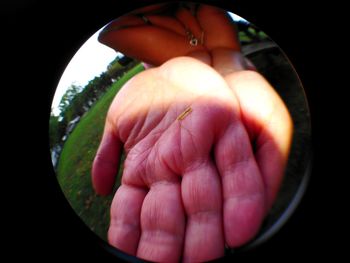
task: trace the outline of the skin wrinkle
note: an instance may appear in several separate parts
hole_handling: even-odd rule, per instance
[[[247,165],[247,163],[251,162],[251,158],[253,157],[248,157],[242,160],[239,160],[235,162],[231,163],[230,164],[225,166],[224,170],[221,170],[220,173],[224,178],[225,174],[232,173],[242,165]]]
[[[188,217],[190,217],[193,215],[198,214],[215,213],[221,215],[222,210],[218,211],[218,207],[213,207],[212,203],[211,205],[205,204],[204,207],[197,204],[200,204],[204,193],[199,190],[203,190],[204,189],[199,189],[196,183],[191,183],[189,193],[187,198],[192,201],[195,205],[195,206],[199,207],[198,210],[189,212],[190,211],[186,211]],[[199,175],[188,173],[186,175],[187,177],[192,176],[197,176]],[[206,188],[209,186],[207,185],[204,187]],[[202,165],[205,166],[205,164]],[[189,180],[189,178],[186,179]],[[220,202],[221,204],[221,199]]]
[[[207,220],[209,219],[212,219],[218,217],[218,214],[221,218],[222,210],[218,211],[215,209],[202,209],[204,210],[199,210],[195,212],[188,214],[187,215],[188,219],[192,219],[198,217],[196,218],[200,217],[202,219],[207,219],[201,222],[201,223],[205,224],[209,222],[211,220]]]
[[[143,145],[148,145],[149,148],[152,148],[154,144],[158,141],[164,131],[165,130],[162,130],[156,131],[157,126],[150,132],[152,133],[146,134],[140,138],[133,138],[129,140],[132,141],[137,141],[137,142],[133,147],[142,145],[144,147]],[[150,139],[150,143],[149,141]],[[140,140],[137,140],[138,139]]]
[[[145,156],[139,163],[138,167],[143,167],[137,169],[139,170],[138,174],[144,174],[144,176],[140,176],[145,184],[149,187],[154,183],[158,181],[168,180],[166,179],[160,179],[154,182],[154,179],[150,179],[148,175],[154,170],[154,160],[151,160],[150,157],[155,156],[159,158],[160,154],[152,153],[154,151],[158,151],[157,145],[161,143],[162,136],[166,136],[166,131],[173,128],[172,124],[177,124],[177,118],[165,130],[161,130],[156,132],[154,132],[162,123],[167,114],[164,114],[161,120],[157,126],[151,131],[151,133],[146,135],[140,140],[134,139],[138,141],[136,145],[144,144],[143,143],[144,140],[148,140],[151,135],[156,137],[154,140],[154,142],[149,144],[149,148],[145,148],[143,152],[132,152],[133,155],[138,156]],[[196,144],[193,138],[193,133],[191,132],[184,126],[180,123],[180,127],[178,127],[180,130],[180,141],[183,136],[182,133],[182,129],[186,130],[190,136],[188,137],[191,139],[193,148],[195,149],[195,153],[199,151],[196,149]],[[202,158],[194,162],[200,164],[202,159]],[[159,160],[159,162],[165,164],[169,168],[166,162],[162,162]],[[152,152],[145,153],[150,150]],[[188,121],[192,120],[189,117]],[[160,136],[155,136],[156,133]],[[176,174],[173,170],[171,172]],[[196,156],[199,154],[195,154]],[[142,133],[142,131],[139,132]],[[193,165],[190,166],[193,167]]]
[[[206,161],[205,162],[206,156],[201,157],[203,158],[197,158],[197,159],[192,161],[190,165],[185,168],[183,173],[185,174],[193,172],[193,171],[198,169],[202,167],[200,166],[204,166]]]
[[[158,147],[157,147],[161,142],[163,136],[167,136],[166,131],[170,129],[176,128],[180,129],[180,141],[183,136],[181,133],[182,128],[186,130],[190,136],[194,149],[196,144],[193,138],[193,134],[185,127],[180,124],[180,127],[174,127],[173,124],[177,125],[177,120],[178,119],[174,120],[172,124],[164,130],[156,131],[158,132],[152,132],[155,130],[161,125],[161,121],[152,131],[151,134],[148,134],[139,141],[138,141],[137,145],[138,145],[142,144],[144,140],[148,140],[150,136],[154,136],[155,134],[159,134],[159,136],[156,136],[156,139],[154,139],[154,143],[149,143],[150,147],[152,147],[151,149],[147,148],[142,152],[135,154],[138,155],[144,155],[145,156],[140,163],[140,166],[146,168],[143,168],[144,172],[141,172],[144,174],[146,181],[144,181],[148,187],[156,181],[148,179],[146,179],[147,175],[151,173],[154,169],[154,160],[151,160],[150,157],[155,156],[159,158],[160,154],[152,153],[154,151],[158,151]],[[159,159],[159,162],[164,164],[165,165],[170,169],[166,162],[163,162]],[[144,154],[147,150],[152,150],[148,154]],[[176,174],[176,172],[170,170],[171,172]],[[165,114],[162,119],[163,120],[165,116]],[[162,180],[164,179],[160,179],[158,180]],[[194,150],[197,151],[199,150]]]
[[[172,113],[172,111],[167,110],[170,108],[176,103],[177,100],[176,97],[168,107],[165,106],[165,102],[155,105],[154,100],[156,99],[152,97],[152,102],[149,104],[151,104],[148,108],[152,107],[152,103],[154,108],[156,108],[161,107],[160,112],[165,112],[162,117],[158,120],[152,120],[152,122],[154,122],[158,123],[157,126],[153,127],[150,126],[146,129],[145,127],[147,123],[148,118],[150,114],[148,110],[147,111],[145,116],[143,119],[143,124],[139,132],[139,137],[133,138],[134,137],[132,131],[129,136],[128,141],[134,141],[139,142],[149,135],[149,131],[147,130],[151,130],[151,133],[155,130],[159,129],[159,126],[166,126],[168,127],[163,129],[158,132],[161,133],[168,129],[174,121],[170,123],[167,121],[164,122],[168,116],[168,115]],[[164,100],[168,100],[168,98],[163,97],[163,91],[162,93],[157,100],[162,102]],[[172,119],[172,115],[168,117]],[[159,90],[162,91],[162,89]]]
[[[168,258],[165,261],[164,257],[163,259],[159,259],[159,251],[160,251],[169,243],[169,239],[156,242],[156,244],[152,244],[149,240],[151,239],[154,243],[154,234],[149,237],[150,235],[145,235],[147,236],[141,235],[140,240],[142,239],[143,242],[139,242],[137,250],[137,255],[139,258],[141,251],[140,244],[143,243],[147,242],[153,245],[146,246],[146,249],[144,244],[142,247],[142,254],[144,255],[146,254],[147,256],[157,260],[153,260],[151,261],[160,262],[178,262]],[[167,233],[159,231],[158,235],[160,233],[165,234]],[[181,252],[182,254],[182,248],[181,250],[180,254]]]
[[[130,246],[139,248],[136,256],[153,261],[167,262],[172,258],[195,262],[207,261],[224,255],[224,247],[225,243],[232,247],[240,246],[254,236],[254,232],[261,222],[264,192],[256,192],[264,188],[263,171],[276,181],[277,170],[272,173],[270,167],[281,163],[273,151],[273,142],[260,147],[257,154],[264,159],[249,154],[254,154],[249,141],[253,141],[248,128],[255,132],[255,127],[250,123],[259,122],[266,111],[261,107],[273,94],[267,90],[267,97],[261,97],[259,81],[251,74],[251,93],[243,92],[247,97],[240,99],[229,84],[237,84],[237,77],[226,80],[219,70],[221,65],[224,72],[230,72],[227,62],[233,62],[231,70],[242,70],[240,58],[230,51],[240,52],[240,45],[230,17],[222,10],[203,5],[198,5],[197,21],[205,32],[205,44],[191,47],[186,36],[180,37],[166,29],[169,21],[162,21],[163,17],[150,17],[149,13],[141,12],[154,24],[158,18],[160,30],[149,25],[124,29],[105,36],[106,44],[128,56],[156,66],[157,70],[150,69],[146,74],[140,74],[136,81],[121,90],[124,96],[113,104],[126,106],[121,113],[131,125],[125,124],[125,130],[131,131],[129,147],[136,147],[129,159],[129,181],[147,188],[144,199],[139,197],[135,199],[135,193],[128,193],[128,199],[118,198],[119,203],[129,199],[144,205],[147,200],[158,207],[142,207],[142,216],[150,222],[141,222],[145,234],[136,242],[130,241]],[[270,123],[266,135],[260,136],[259,140],[271,140],[268,131],[273,139],[285,133],[284,127],[279,128]],[[206,65],[181,57],[166,63],[167,59],[183,56],[191,52],[210,64]],[[181,241],[179,246],[171,242],[175,236],[168,230],[181,223],[184,233],[177,232]],[[173,122],[189,104],[195,104],[194,111],[177,124]],[[198,171],[196,177],[182,172],[196,172],[195,169],[203,169],[208,162],[215,166],[215,171]],[[199,40],[202,32],[193,29],[186,19],[180,19]],[[122,237],[116,241],[116,247],[127,248]],[[130,209],[125,206],[123,211],[118,211],[119,216],[129,215]],[[169,116],[162,116],[156,112],[149,111],[150,107],[159,112],[170,111]],[[175,198],[169,190],[174,186],[180,187]],[[158,231],[150,231],[146,224],[152,224],[153,228],[160,226]],[[198,212],[186,217],[185,203],[188,212]],[[248,106],[244,109],[240,108],[248,99]],[[227,173],[222,178],[219,173],[220,169]],[[232,130],[230,123],[241,127]],[[221,52],[223,61],[215,59]],[[115,171],[110,170],[105,173],[109,176]],[[120,113],[116,109],[108,114]],[[249,114],[247,119],[243,116],[244,112]],[[232,193],[231,189],[238,189],[237,193]],[[225,167],[225,163],[231,164],[229,168]],[[183,212],[173,211],[182,208]],[[269,183],[276,189],[274,182]],[[169,233],[162,232],[164,227]],[[220,155],[212,158],[216,152]],[[177,182],[168,179],[176,178]],[[224,190],[227,194],[224,200]],[[215,212],[215,206],[220,212]],[[137,159],[138,152],[142,153]],[[120,235],[127,236],[128,232]],[[231,61],[224,58],[231,57]],[[145,118],[142,122],[138,118]],[[239,190],[240,183],[243,189]]]
[[[191,124],[191,127],[196,125],[197,124],[193,122],[192,118],[196,118],[195,114],[198,114],[198,112],[205,115],[209,116],[213,115],[214,116],[219,115],[221,118],[222,114],[219,114],[215,111],[213,111],[213,107],[209,107],[209,106],[205,104],[206,99],[205,101],[203,94],[197,99],[197,103],[203,101],[203,105],[199,105],[201,106],[196,110],[192,110],[194,115],[189,118],[188,122],[192,123]],[[180,124],[180,126],[189,134],[189,138],[191,139],[192,144],[195,154],[193,155],[197,156],[197,160],[191,160],[193,164],[194,163],[201,162],[206,156],[210,154],[210,148],[208,152],[209,153],[200,154],[199,155],[200,151],[196,146],[197,144],[194,137],[194,133],[192,132],[185,126]],[[208,136],[212,139],[209,140],[212,142],[208,142],[208,144],[212,144],[215,142],[215,138],[217,133],[217,130],[215,130]],[[221,111],[222,110],[222,106],[220,104],[219,110]],[[192,105],[189,107],[194,108],[196,107]],[[186,151],[182,148],[184,152]],[[185,168],[185,172],[187,168]],[[216,125],[213,126],[216,127]]]
[[[125,236],[125,228],[128,228],[128,225],[120,225],[122,226],[115,225],[111,225],[109,230],[108,231],[108,241],[113,244],[118,243],[119,239],[118,238],[115,234],[119,227],[122,229],[122,232],[126,238],[130,237],[131,234],[134,234],[134,236],[137,231],[136,238],[139,239],[141,235],[141,229],[140,227],[134,228],[136,229],[130,228],[129,228]],[[137,250],[137,245],[135,248],[129,251],[127,252],[134,255]]]
[[[139,159],[141,154],[145,156],[140,160],[136,166],[135,164],[135,170],[131,173],[134,174],[138,174],[137,178],[142,182],[143,186],[148,186],[143,175],[144,173],[146,164],[149,157],[149,153],[146,154],[146,152],[151,151],[153,146],[152,144],[149,144],[149,147],[145,148],[140,155],[136,150],[141,147],[136,147],[137,145],[133,148],[127,156],[125,160],[123,176],[122,177],[122,182],[128,184],[132,183],[128,181],[127,180],[127,179],[131,180],[133,179],[129,177],[132,175],[128,175],[132,172],[127,173],[129,174],[124,174],[128,171],[131,170],[128,165],[129,162],[133,162],[133,157],[137,160]]]
[[[152,178],[152,176],[155,177],[146,181],[148,181],[148,185],[150,188],[156,184],[160,182],[178,182],[174,172],[168,169],[168,173],[165,171],[160,174],[157,174],[160,172],[156,170],[156,166],[164,169],[164,165],[166,168],[167,166],[161,161],[159,151],[159,147],[156,147],[159,145],[161,138],[159,138],[152,149],[150,154],[148,155],[146,168],[145,175],[149,177],[150,174]],[[164,176],[165,173],[165,178],[160,176]],[[155,160],[152,158],[156,158],[156,160]],[[158,160],[158,163],[155,161]]]
[[[179,123],[180,133],[180,137],[186,136],[182,134],[186,132],[189,136],[186,137],[191,140],[192,150],[193,148],[194,152],[198,152],[194,138],[194,136],[192,132],[183,125],[181,124],[183,123]],[[186,145],[182,144],[181,143],[181,148],[183,152],[186,152],[186,147],[189,147],[187,143],[189,143],[190,142],[186,142]],[[199,154],[195,154],[196,156]]]
[[[156,146],[160,147],[157,145],[161,144],[162,136],[167,136],[166,134],[169,130],[174,129],[174,126],[172,125],[177,125],[177,122],[174,120],[168,127],[163,130],[158,131],[155,133],[160,135],[155,137],[157,138],[151,141],[154,141],[151,143],[149,143],[150,147]],[[155,134],[152,130],[152,132],[153,133],[145,135],[140,141],[139,140],[135,146],[138,145],[143,144],[144,141],[149,140],[150,136]],[[148,155],[147,153],[147,157],[148,159],[150,155],[151,157],[151,153],[149,153]],[[181,140],[181,136],[179,136],[180,141]],[[157,127],[159,127],[160,124],[159,123]],[[165,164],[167,163],[165,162],[161,162]],[[164,114],[164,118],[162,120],[166,117]],[[153,147],[152,150],[155,150]],[[143,161],[145,161],[146,157]]]
[[[146,190],[139,187],[135,187],[131,185],[125,184],[123,186],[124,189],[128,188],[134,190],[141,191],[145,193],[146,192],[148,191],[144,191]],[[114,219],[110,221],[112,222],[110,223],[118,223],[118,220],[117,213],[112,213],[110,215],[111,219]],[[129,222],[127,223],[133,226],[137,226],[134,222],[134,221],[133,222]],[[119,210],[112,206],[111,208],[112,212],[114,212],[114,210]]]
[[[115,228],[119,228],[125,230],[123,229],[127,228],[131,231],[140,230],[139,225],[132,222],[127,221],[119,219],[118,217],[114,216],[112,221],[111,219],[111,222],[110,227]]]
[[[133,87],[133,89],[142,88],[142,85],[148,85],[148,88],[153,89],[154,86],[150,85],[150,83],[140,83],[140,79],[132,78],[125,84],[123,89],[118,93],[120,99],[124,103],[117,103],[121,105],[116,110],[112,103],[110,110],[111,111],[115,110],[117,112],[116,117],[112,119],[112,123],[114,127],[119,127],[118,132],[119,137],[126,146],[128,146],[127,142],[126,144],[127,139],[131,138],[130,133],[131,131],[136,125],[132,127],[128,127],[130,122],[130,117],[137,119],[137,115],[141,112],[146,115],[143,121],[146,121],[148,116],[148,110],[152,104],[149,102],[141,108],[137,107],[136,108],[133,106],[140,104],[136,102],[139,100],[139,96],[133,96],[131,99],[130,97],[124,98],[127,94],[125,94],[127,89],[126,87]],[[154,98],[153,96],[148,96],[148,100],[150,97],[152,102]],[[148,70],[148,73],[152,74],[153,70]],[[127,116],[130,115],[125,121],[125,117],[122,116]],[[107,114],[107,118],[108,117],[114,114]],[[139,75],[143,75],[144,71]],[[143,100],[147,102],[147,98],[146,100]],[[143,96],[147,96],[147,94]]]
[[[237,137],[240,137],[238,131],[240,131],[242,128],[239,124],[239,127],[236,123],[230,122],[225,132],[225,133],[230,132],[232,132],[233,135],[234,133],[234,137],[232,137],[233,143],[237,143],[237,145],[235,145],[235,147],[240,146],[239,148],[241,151],[242,145],[244,150],[245,149],[246,143],[241,144],[243,143],[240,141],[238,141]],[[236,162],[245,161],[250,159],[248,158],[251,158],[248,153],[245,152],[247,151],[243,151],[247,154],[243,155],[245,156],[243,160],[236,160]],[[228,165],[230,169],[231,164],[232,165],[235,165],[235,163],[231,163],[227,164],[226,160],[225,162],[227,167]],[[226,155],[224,156],[219,156],[225,160]],[[221,169],[220,173],[224,173],[226,171],[222,171]],[[238,130],[239,128],[240,130]]]
[[[142,134],[144,126],[148,116],[149,112],[150,111],[147,111],[145,116],[146,117],[142,118],[142,123],[141,127],[137,127],[139,128],[136,133],[135,129],[137,125],[135,125],[129,134],[128,140],[130,140],[130,138],[134,138],[138,139],[138,141],[142,140],[142,138],[138,138],[136,137],[139,136],[140,136],[140,132]],[[136,134],[136,136],[135,135],[133,134]]]
[[[180,133],[178,137],[179,137],[180,144],[178,145],[182,145],[182,141],[183,137],[182,133],[182,129],[185,129],[190,135],[190,137],[192,141],[192,144],[195,148],[195,143],[192,137],[193,135],[190,131],[179,122],[178,122],[176,118],[172,123],[166,130],[167,131],[172,130],[170,129],[175,129],[179,130]],[[160,158],[160,154],[156,154],[154,155],[158,158],[159,162],[160,163],[167,167],[171,173],[177,174],[177,172],[170,168],[166,161],[162,161]],[[161,143],[162,137],[163,136],[168,136],[168,135],[164,130],[163,133],[158,139],[155,143],[154,151],[159,151],[159,147],[156,147]],[[181,159],[183,159],[183,155],[182,152],[184,151],[180,151],[180,153],[182,157]],[[154,163],[153,160],[148,160],[152,163]],[[148,156],[152,156],[151,154]],[[182,173],[180,170],[180,174]]]
[[[148,189],[147,185],[145,183],[142,175],[141,175],[142,173],[138,167],[133,171],[132,175],[131,176],[129,171],[128,174],[127,171],[130,170],[130,169],[125,161],[124,167],[124,171],[122,176],[121,183],[122,185],[126,185],[141,188]]]
[[[176,171],[173,171],[170,167],[167,161],[163,159],[163,156],[158,157],[160,158],[159,160],[165,167],[166,165],[166,169],[168,169],[168,170],[173,172],[180,181],[181,179],[181,174],[176,173]]]
[[[144,128],[146,123],[149,118],[149,111],[147,110],[144,117],[142,119],[142,125],[140,129],[136,135],[135,135],[132,133],[134,129],[131,130],[131,132],[129,132],[129,135],[125,143],[125,144],[129,149],[129,144],[133,145],[135,141],[138,142],[139,142],[145,138],[145,137],[149,136],[149,132],[145,131]],[[157,128],[158,125],[154,127],[148,127],[149,131],[150,129],[152,133],[153,131],[153,130]],[[165,114],[160,118],[163,119]],[[136,125],[133,127],[134,128]]]
[[[265,193],[266,189],[265,183],[258,165],[257,164],[255,159],[253,156],[249,156],[245,159],[236,161],[225,166],[225,170],[221,170],[220,172],[223,182],[225,182],[227,176],[232,176],[232,174],[236,174],[234,183],[232,193],[230,193],[231,197],[233,192],[235,195],[233,196],[238,196],[242,195],[238,190],[239,189],[253,189],[253,192],[245,193],[244,195],[254,195],[260,192],[264,189]],[[259,174],[256,176],[249,176],[248,180],[246,175],[239,171],[247,169],[247,167],[252,167],[249,169],[253,169],[252,173],[256,172]],[[254,187],[249,184],[248,186],[241,184],[246,182],[253,183]],[[227,198],[227,193],[223,193],[225,201]],[[257,188],[255,187],[261,185],[262,183],[263,189],[259,187]],[[238,189],[236,189],[236,185],[238,185]]]
[[[179,72],[171,72],[168,82],[173,84],[166,87],[170,90],[170,96],[176,95],[176,101],[172,101],[161,93],[155,95],[152,103],[146,104],[147,107],[160,108],[159,111],[170,111],[168,115],[157,115],[148,122],[143,123],[142,128],[147,134],[141,140],[133,142],[135,150],[130,152],[130,161],[133,165],[125,168],[134,170],[127,173],[139,182],[128,180],[136,185],[143,185],[150,189],[147,195],[151,194],[154,188],[161,188],[170,185],[183,185],[185,179],[193,180],[186,173],[200,169],[211,159],[210,155],[214,152],[221,153],[215,157],[220,158],[227,155],[236,156],[236,158],[218,161],[214,159],[211,163],[217,167],[215,177],[215,187],[220,189],[201,203],[193,204],[199,198],[207,193],[209,185],[201,184],[198,189],[190,182],[186,189],[188,197],[180,199],[178,204],[185,208],[185,203],[189,210],[185,209],[187,218],[182,224],[189,227],[189,236],[183,235],[183,240],[189,240],[186,253],[190,253],[189,257],[193,257],[190,246],[198,246],[211,240],[196,240],[191,238],[196,231],[212,230],[211,239],[220,236],[220,231],[226,235],[222,237],[230,246],[236,246],[236,241],[241,242],[252,231],[230,226],[227,221],[232,219],[247,226],[259,222],[263,207],[263,199],[265,191],[257,192],[260,187],[264,188],[262,178],[255,160],[249,160],[249,154],[253,154],[249,141],[249,137],[240,113],[240,104],[235,102],[235,95],[232,91],[225,93],[226,87],[221,81],[217,81],[214,74],[212,79],[209,70],[205,80],[196,74],[189,87],[198,81],[204,82],[204,92],[198,87],[187,92],[185,88],[178,88],[182,80],[175,82],[171,78],[182,76],[183,72],[179,68]],[[236,178],[245,184],[243,191],[238,191],[235,196],[231,193],[225,196],[223,188],[227,192],[231,188],[223,186],[222,170],[226,175],[228,171],[236,177],[240,170],[250,176],[242,174],[242,178]],[[153,224],[168,224],[156,214],[162,211],[144,211],[158,221]],[[176,119],[190,104],[193,111],[180,121]],[[206,220],[216,225],[209,229],[203,225],[196,227],[197,222],[192,219],[197,217],[201,219],[196,220],[201,224],[205,224]],[[216,89],[210,87],[211,83],[215,84],[224,91],[222,95],[216,95]],[[160,209],[164,209],[167,204],[160,195],[155,197],[157,202],[162,202]],[[137,110],[128,115],[135,124],[133,113],[147,108],[137,105]],[[205,67],[194,62],[190,69],[195,71]],[[178,66],[181,59],[187,64],[188,59],[180,58],[173,63]],[[246,209],[250,218],[246,224],[244,213]],[[245,178],[253,176],[254,181],[245,183]],[[139,118],[149,118],[152,112],[147,112],[146,117],[140,114]],[[237,235],[230,236],[226,231],[237,231]],[[214,150],[221,145],[225,147],[219,152]],[[137,96],[135,90],[130,89],[129,94]],[[217,198],[218,194],[221,201],[212,201],[213,197]],[[227,168],[223,162],[231,163],[231,167]],[[142,252],[142,256],[152,260],[147,254]],[[178,167],[182,160],[187,166]],[[143,232],[149,230],[146,225],[142,227]],[[166,83],[162,81],[157,84],[162,85],[161,90]],[[147,244],[143,244],[141,249],[147,249]],[[152,127],[152,131],[143,128],[148,126]],[[159,242],[149,237],[151,242]],[[163,247],[163,252],[166,253],[167,247]],[[230,184],[236,184],[234,178]],[[173,145],[175,149],[166,148]],[[244,166],[250,162],[249,168]],[[207,184],[214,185],[207,180]],[[219,142],[224,136],[226,139]],[[178,179],[173,181],[167,178]],[[202,176],[201,171],[197,176]],[[192,100],[196,103],[188,103]],[[249,169],[244,171],[243,167]],[[184,174],[183,178],[178,176]],[[249,175],[253,170],[253,175]],[[217,220],[221,222],[217,224]]]
[[[162,135],[167,129],[163,130],[156,131],[156,128],[159,127],[159,123],[152,131],[151,129],[151,133],[146,133],[140,138],[131,138],[130,141],[134,141],[133,140],[137,141],[137,144],[134,145],[133,149],[135,149],[138,144],[139,148],[141,144],[144,148],[144,146],[146,141],[150,139],[150,137],[155,137],[150,141],[152,142],[147,144],[150,145],[143,150],[145,151],[135,153],[133,152],[131,153],[137,156],[138,155],[143,155],[146,151],[154,149],[153,148],[154,144],[156,144],[159,140]],[[142,163],[147,160],[144,159],[148,158],[149,154],[147,154],[143,160],[139,163]],[[168,114],[164,114],[161,120],[161,121],[165,118],[166,117],[164,116]]]
[[[178,236],[174,236],[172,232],[162,229],[146,229],[145,231],[144,229],[142,234],[146,234],[143,236],[153,238],[155,236],[160,236],[164,237],[164,233],[165,235],[166,236],[171,238],[169,239],[177,240],[178,242],[182,242],[183,240],[183,238],[179,238]],[[164,240],[161,241],[161,242],[156,245],[162,245],[164,244]]]
[[[242,194],[236,195],[225,198],[224,197],[224,201],[228,201],[232,199],[240,201],[256,201],[253,199],[260,199],[258,198],[265,199],[265,194],[260,192],[254,192],[256,193]]]
[[[174,183],[160,182],[162,183],[152,184],[149,194],[146,196],[142,206],[141,217],[141,223],[142,233],[137,254],[139,256],[148,258],[151,255],[148,253],[153,253],[155,249],[159,252],[152,261],[159,261],[164,262],[165,260],[164,256],[169,253],[172,253],[174,246],[176,247],[176,254],[182,252],[182,244],[184,231],[185,227],[182,216],[174,218],[173,214],[178,215],[183,212],[183,207],[179,204],[180,192],[178,191],[180,188],[180,183]],[[160,195],[164,197],[160,201],[159,199]],[[181,222],[174,221],[175,218]]]

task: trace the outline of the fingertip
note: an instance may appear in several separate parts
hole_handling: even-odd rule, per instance
[[[128,254],[136,256],[141,230],[140,225],[140,217],[143,201],[147,193],[144,189],[123,184],[117,190],[112,202],[110,212],[110,224],[107,236],[109,244]]]
[[[242,199],[240,198],[234,198],[225,202],[224,213],[224,218],[225,240],[229,247],[234,248],[241,246],[247,243],[255,237],[259,230],[262,222],[265,215],[265,211],[264,198],[261,196],[254,196]]]

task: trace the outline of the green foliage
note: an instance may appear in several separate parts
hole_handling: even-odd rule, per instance
[[[61,140],[62,137],[65,131],[65,127],[64,127],[62,122],[59,122],[59,116],[50,115],[49,126],[49,132],[50,148],[53,148],[55,145],[60,144]]]
[[[74,84],[72,84],[66,91],[64,95],[63,95],[59,104],[59,107],[60,111],[64,113],[68,107],[71,103],[75,96],[81,91],[82,87],[78,86]]]
[[[100,197],[95,194],[91,184],[91,171],[92,162],[101,138],[104,126],[106,114],[111,103],[116,94],[126,81],[139,72],[143,70],[142,65],[137,65],[126,74],[118,81],[115,82],[108,90],[91,108],[82,118],[67,140],[63,148],[61,153],[57,170],[57,175],[58,181],[67,199],[74,210],[80,216],[84,223],[97,233],[102,239],[106,240],[106,235],[109,224],[109,213],[110,205],[114,194],[107,197]],[[120,172],[119,174],[114,191],[120,186]]]
[[[121,56],[119,55],[117,55],[113,61],[111,61],[107,67],[107,71],[111,66],[112,68],[115,64],[119,64],[118,61],[120,60]]]
[[[138,61],[125,56],[121,57],[117,57],[109,64],[107,68],[107,72],[106,72],[110,77],[114,79],[118,79],[123,76],[126,72],[140,62]]]
[[[110,65],[107,69],[107,74],[112,78],[116,78],[122,74],[123,72],[123,66],[121,65],[117,62],[112,65]]]
[[[140,62],[135,60],[131,60],[126,66],[123,66],[118,62],[121,58],[117,56],[108,66],[106,72],[104,72],[90,80],[86,86],[82,88],[73,84],[68,88],[66,92],[63,96],[60,103],[59,108],[61,112],[61,117],[66,127],[70,121],[71,121],[78,116],[82,116],[107,90],[112,84],[112,78],[119,79],[126,72]]]
[[[51,148],[58,144],[62,144],[62,139],[66,134],[69,123],[77,117],[82,117],[107,91],[111,86],[113,82],[112,79],[118,79],[133,67],[139,63],[138,61],[131,59],[127,59],[128,63],[123,67],[118,61],[126,57],[115,56],[117,57],[108,65],[106,72],[103,72],[89,81],[88,84],[83,87],[73,84],[68,88],[62,97],[59,106],[60,113],[59,117],[51,116],[50,121],[50,140]]]
[[[244,45],[263,41],[267,39],[268,39],[268,37],[264,32],[260,30],[256,27],[250,24],[243,24],[239,23],[237,27],[238,27],[238,34],[240,42]]]

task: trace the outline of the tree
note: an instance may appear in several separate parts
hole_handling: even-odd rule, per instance
[[[56,116],[52,114],[50,115],[49,126],[49,135],[50,147],[51,149],[60,144],[61,142],[61,140],[65,133],[65,127],[62,122],[59,121],[59,116]]]
[[[70,84],[72,85],[67,89],[65,93],[62,97],[58,107],[59,107],[61,114],[63,114],[64,116],[64,113],[74,98],[82,89],[82,87],[74,84]],[[62,115],[60,116],[64,117]]]

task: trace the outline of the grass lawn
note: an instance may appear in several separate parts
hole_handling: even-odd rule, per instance
[[[57,170],[57,175],[58,181],[67,199],[72,207],[88,227],[101,237],[102,239],[107,240],[107,232],[109,224],[109,209],[114,194],[107,197],[101,197],[96,195],[93,190],[91,182],[91,170],[92,162],[101,138],[104,126],[106,114],[110,105],[119,89],[134,75],[143,70],[142,64],[139,64],[126,73],[122,78],[115,82],[103,96],[82,118],[68,138],[61,153]],[[120,177],[119,175],[115,186],[114,191],[117,189],[120,183]]]

